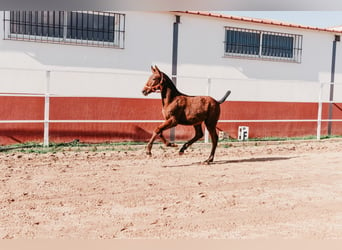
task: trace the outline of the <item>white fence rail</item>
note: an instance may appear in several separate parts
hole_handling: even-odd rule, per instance
[[[44,120],[0,120],[0,124],[9,123],[44,123],[44,146],[49,146],[49,124],[54,123],[154,123],[163,122],[163,120],[51,120],[49,116],[50,112],[50,97],[117,97],[118,93],[114,95],[104,94],[101,90],[95,91],[95,95],[83,94],[75,95],[77,88],[80,88],[80,83],[76,83],[71,89],[71,94],[64,89],[65,94],[60,94],[61,87],[55,86],[51,88],[52,80],[55,85],[59,81],[63,78],[58,74],[75,74],[82,75],[81,80],[85,79],[84,74],[89,75],[100,75],[107,79],[109,75],[119,80],[114,84],[121,84],[118,86],[125,86],[128,76],[129,80],[135,79],[139,85],[137,89],[139,96],[142,87],[149,74],[135,73],[126,73],[100,70],[98,71],[76,70],[46,69],[24,69],[0,68],[0,71],[15,72],[33,72],[37,77],[37,72],[40,80],[44,79],[44,83],[40,82],[37,93],[30,93],[27,86],[23,87],[24,91],[18,91],[18,87],[13,89],[17,92],[5,91],[2,90],[8,90],[5,85],[7,80],[12,81],[11,76],[5,81],[0,81],[0,96],[33,97],[44,97]],[[216,95],[217,99],[222,93],[222,87],[217,87],[223,84],[231,89],[235,87],[237,94],[233,99],[238,100],[258,101],[260,97],[265,101],[286,101],[283,97],[282,89],[286,89],[290,85],[290,89],[296,89],[298,84],[294,81],[280,81],[274,82],[259,80],[237,79],[229,79],[206,77],[177,76],[177,86],[183,91],[187,93],[206,95]],[[290,119],[248,120],[219,120],[220,123],[257,123],[261,122],[265,123],[284,122],[317,122],[317,139],[321,139],[321,126],[322,122],[342,122],[342,119],[322,119],[322,103],[342,103],[342,83],[329,83],[310,82],[311,86],[307,87],[309,93],[296,93],[296,91],[292,91],[292,100],[306,102],[306,101],[318,103],[317,119]],[[260,94],[255,98],[251,97],[251,92],[257,92],[261,85],[265,88],[271,84],[276,85],[276,88],[281,88],[278,92],[278,97],[269,98],[270,93],[264,93]],[[328,93],[332,84],[334,85],[335,91],[339,94],[337,100],[331,101],[328,100]],[[249,89],[248,94],[244,95],[244,88]],[[206,130],[205,141],[208,142],[208,134]],[[100,87],[93,82],[93,89]],[[20,76],[18,81],[23,81],[24,77]],[[190,81],[196,82],[196,88]],[[85,83],[88,89],[91,83]],[[306,82],[299,82],[299,84],[309,84]],[[311,95],[310,100],[306,99],[308,95]],[[35,86],[31,89],[36,90],[38,86]],[[51,79],[53,74],[56,79]],[[38,74],[44,74],[43,78]],[[107,88],[109,83],[106,83]],[[244,87],[239,86],[244,84]]]

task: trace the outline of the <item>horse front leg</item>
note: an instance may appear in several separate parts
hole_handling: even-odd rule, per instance
[[[153,143],[158,135],[162,137],[162,132],[167,129],[171,128],[177,125],[177,122],[175,118],[173,117],[170,118],[156,128],[153,132],[152,136],[147,145],[147,147],[146,154],[150,156],[152,155],[151,151],[153,144]],[[165,138],[164,139],[166,142]]]

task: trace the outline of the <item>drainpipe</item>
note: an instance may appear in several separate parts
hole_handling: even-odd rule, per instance
[[[173,30],[172,57],[172,79],[173,83],[177,86],[177,68],[178,50],[178,34],[180,21],[180,17],[179,15],[175,15],[176,19],[174,23],[173,24]],[[174,143],[175,139],[175,128],[171,128],[170,133],[170,142]]]
[[[332,104],[334,97],[334,89],[335,73],[336,55],[336,43],[340,41],[340,35],[335,35],[335,38],[333,42],[332,53],[331,75],[330,86],[329,106],[328,117],[329,120],[331,120],[333,116],[333,102]],[[328,136],[331,136],[332,132],[332,121],[329,121],[328,124]]]

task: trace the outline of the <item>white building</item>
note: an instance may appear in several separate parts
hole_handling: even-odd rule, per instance
[[[159,94],[143,97],[141,90],[150,72],[150,65],[155,64],[169,76],[176,75],[178,88],[190,95],[211,95],[218,100],[228,88],[233,91],[228,101],[222,105],[219,129],[226,131],[233,137],[237,137],[237,127],[243,124],[250,127],[249,137],[292,136],[316,135],[319,95],[323,101],[322,118],[329,119],[330,81],[335,81],[332,111],[332,119],[341,119],[342,87],[342,49],[340,40],[341,30],[317,28],[266,20],[244,18],[199,12],[120,12],[4,11],[0,13],[1,26],[0,39],[0,103],[4,109],[0,116],[0,129],[0,144],[35,140],[41,142],[44,134],[44,120],[51,120],[49,129],[51,141],[66,141],[77,139],[85,141],[146,140],[155,126],[162,120]],[[191,138],[192,128],[177,127],[176,139]],[[48,91],[50,95],[49,116],[44,111],[44,95]],[[342,134],[341,122],[333,122],[331,128],[333,134]],[[322,122],[322,133],[326,134],[329,130],[327,122]],[[88,120],[88,122],[71,123],[66,120]],[[288,122],[269,122],[272,120],[296,120]],[[22,124],[17,120],[33,120]],[[336,65],[332,74],[332,61]]]

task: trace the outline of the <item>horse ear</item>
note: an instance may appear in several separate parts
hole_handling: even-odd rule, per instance
[[[151,66],[151,70],[154,74],[155,71],[155,68],[153,68],[152,64]]]
[[[159,68],[155,65],[155,69],[159,74],[160,72]]]

